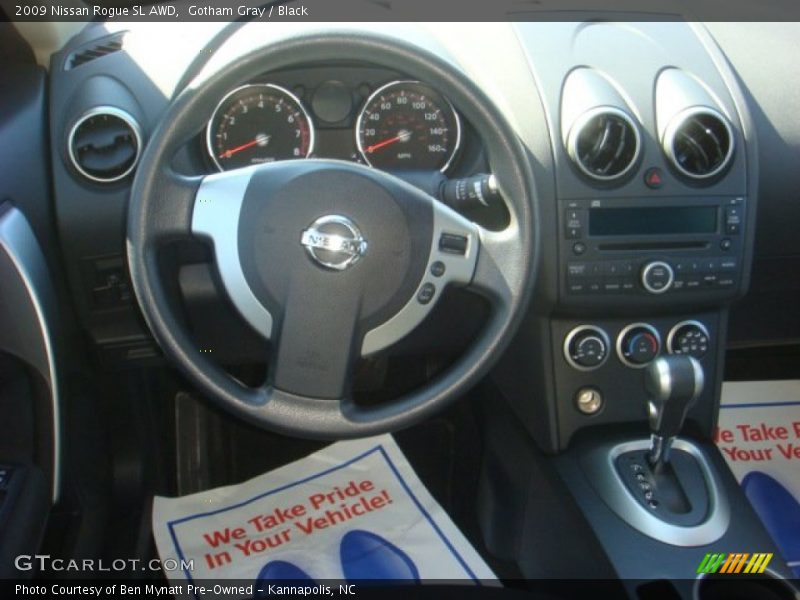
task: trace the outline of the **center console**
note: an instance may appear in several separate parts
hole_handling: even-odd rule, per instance
[[[773,553],[761,577],[779,582],[790,573],[711,439],[717,419],[724,368],[728,307],[747,291],[752,254],[757,174],[753,132],[746,101],[724,57],[702,27],[681,23],[597,23],[520,24],[517,29],[534,77],[552,142],[550,164],[555,175],[554,198],[542,200],[539,290],[515,343],[494,374],[497,397],[488,402],[487,462],[481,489],[484,533],[490,546],[516,561],[526,578],[620,577],[630,597],[711,598],[720,591],[699,566],[707,553]],[[593,557],[593,568],[566,568],[577,546]],[[620,60],[616,48],[637,49],[630,59]],[[789,584],[776,591],[776,598],[794,597]],[[494,516],[523,526],[516,532]],[[756,586],[756,598],[772,583]]]

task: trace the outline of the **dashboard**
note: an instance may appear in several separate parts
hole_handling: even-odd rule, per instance
[[[503,422],[514,416],[513,432],[527,432],[539,451],[563,467],[592,436],[640,435],[647,430],[646,374],[658,356],[689,355],[701,366],[705,384],[686,416],[686,437],[711,438],[731,347],[797,343],[800,319],[796,310],[800,172],[800,93],[787,83],[798,80],[796,25],[668,22],[645,14],[623,21],[568,22],[559,18],[508,23],[362,24],[181,24],[180,33],[149,23],[94,23],[81,28],[30,80],[11,72],[20,109],[7,117],[19,146],[0,166],[12,201],[0,209],[4,237],[11,230],[26,249],[44,245],[33,275],[50,273],[74,319],[53,317],[53,339],[82,336],[94,353],[86,366],[107,370],[110,384],[125,370],[162,379],[215,399],[203,378],[218,371],[243,388],[284,390],[287,413],[322,429],[327,421],[309,418],[297,392],[313,399],[341,397],[340,388],[352,393],[350,408],[381,414],[399,406],[414,418],[434,413],[406,411],[405,399],[424,391],[451,390],[454,399],[480,379],[483,441],[504,437],[509,451],[489,457],[486,472],[497,476],[499,497],[521,497],[505,488],[507,462],[530,484],[532,471]],[[42,312],[16,313],[6,329],[26,342]],[[179,317],[155,326],[144,289],[152,289]],[[164,238],[156,261],[143,261],[145,221]],[[352,358],[353,378],[324,382],[324,366]],[[368,345],[347,347],[348,318],[356,324],[352,338],[380,331]],[[161,288],[141,288],[143,263],[167,283]],[[362,285],[375,300],[362,326],[357,293]],[[187,362],[165,340],[163,329],[180,332]],[[515,305],[503,313],[495,301],[511,288]],[[26,170],[34,153],[50,156],[36,171]],[[179,194],[191,195],[190,210],[174,210]],[[172,237],[180,218],[190,222],[187,235]],[[56,381],[52,364],[41,361],[36,370]],[[164,176],[144,194],[148,172]],[[291,361],[280,363],[280,343],[287,342]],[[309,376],[285,370],[285,364],[300,365]],[[353,186],[355,177],[374,183],[376,188]],[[45,357],[56,347],[46,330]],[[451,375],[459,368],[466,374],[455,387]],[[503,342],[487,341],[500,330]]]
[[[750,285],[757,223],[785,210],[776,204],[797,176],[791,169],[782,173],[783,181],[759,178],[759,165],[774,152],[785,156],[786,147],[759,144],[763,120],[749,96],[762,88],[743,88],[741,77],[753,78],[750,63],[728,61],[743,48],[731,34],[723,49],[708,28],[694,23],[646,21],[636,22],[551,22],[378,26],[381,35],[421,51],[434,53],[465,73],[513,125],[528,153],[535,178],[536,284],[529,319],[496,375],[544,447],[556,450],[587,424],[640,420],[639,407],[624,399],[640,387],[641,368],[663,351],[696,354],[714,382],[692,415],[697,423],[710,423],[724,363],[729,306],[744,296]],[[226,32],[187,25],[181,45],[142,41],[153,37],[145,25],[89,27],[52,59],[50,112],[56,209],[69,279],[82,323],[101,352],[114,361],[153,359],[159,354],[139,320],[129,288],[123,254],[126,200],[138,156],[165,109],[196,76],[201,80],[252,48],[309,30],[250,25]],[[325,158],[365,164],[435,190],[491,173],[491,160],[464,107],[453,102],[435,79],[422,80],[392,64],[333,55],[325,62],[297,59],[293,65],[263,66],[263,76],[236,82],[204,109],[204,125],[175,155],[175,169],[197,176],[288,159]],[[263,341],[230,323],[209,325],[228,309],[203,245],[177,248],[173,264],[183,301],[204,345],[213,345],[225,360],[240,362]],[[456,353],[481,325],[484,308],[463,293],[443,302],[426,324],[439,347]],[[575,404],[589,392],[602,392],[604,409],[586,414]],[[461,211],[471,220],[488,225],[495,217],[478,210]],[[559,427],[542,432],[538,414],[550,414]],[[101,46],[116,49],[84,63],[81,57]],[[174,59],[165,65],[159,56],[168,50]],[[358,23],[353,28],[374,32],[376,28]],[[769,104],[775,122],[785,118]]]

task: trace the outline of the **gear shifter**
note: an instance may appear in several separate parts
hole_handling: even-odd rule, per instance
[[[691,357],[673,355],[656,358],[645,370],[645,387],[649,397],[648,404],[649,420],[651,432],[651,446],[648,459],[655,472],[669,462],[671,446],[683,425],[687,412],[702,392],[704,384],[704,373],[698,361]]]

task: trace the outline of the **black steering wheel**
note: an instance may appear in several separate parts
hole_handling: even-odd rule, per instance
[[[128,221],[128,257],[133,286],[144,317],[164,352],[204,394],[234,414],[267,429],[302,437],[342,439],[396,430],[422,420],[458,397],[483,376],[510,340],[526,306],[534,276],[533,178],[525,150],[508,121],[459,69],[419,47],[371,34],[342,33],[297,37],[257,48],[213,72],[200,74],[169,106],[145,149],[132,187]],[[332,59],[376,63],[436,85],[478,132],[510,212],[510,224],[501,232],[485,230],[412,185],[379,170],[343,161],[307,159],[278,162],[198,178],[178,174],[171,165],[175,153],[203,129],[219,98],[230,89],[269,70]],[[211,243],[220,279],[232,303],[250,325],[272,343],[268,381],[256,388],[245,386],[198,351],[174,310],[159,272],[158,253],[169,242],[194,236]],[[419,389],[383,406],[364,408],[353,401],[350,384],[355,361],[389,347],[421,323],[448,285],[468,286],[488,298],[493,310],[479,335],[448,370]]]

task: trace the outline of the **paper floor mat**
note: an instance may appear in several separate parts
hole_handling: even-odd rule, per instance
[[[721,407],[716,441],[738,481],[795,574],[800,578],[800,380],[728,382],[723,384]]]
[[[366,439],[335,443],[307,457],[240,484],[178,498],[155,497],[153,512],[153,530],[161,560],[192,561],[191,567],[167,573],[172,583],[188,583],[204,580],[250,581],[255,595],[270,582],[292,580],[310,583],[324,581],[355,581],[367,579],[446,580],[486,581],[495,579],[493,573],[422,484],[390,434]]]

